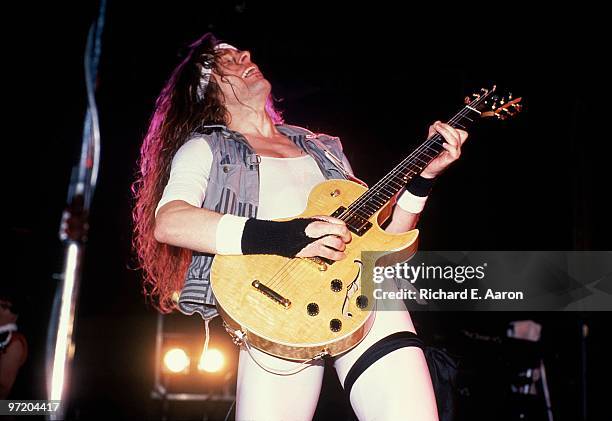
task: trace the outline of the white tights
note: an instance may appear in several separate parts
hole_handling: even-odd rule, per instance
[[[415,347],[404,347],[387,354],[367,368],[354,384],[350,397],[351,404],[359,420],[406,420],[425,421],[438,420],[435,398],[427,365],[422,349]],[[316,408],[323,379],[324,363],[320,361],[293,375],[278,375],[266,371],[255,362],[246,350],[242,347],[239,357],[236,416],[236,421],[311,420]],[[355,361],[373,344],[384,337],[399,331],[415,331],[408,311],[378,311],[372,328],[362,342],[348,352],[334,358],[334,367],[342,384]],[[251,348],[257,359],[266,366],[281,370],[288,370],[298,367],[300,363],[275,357],[255,349]]]

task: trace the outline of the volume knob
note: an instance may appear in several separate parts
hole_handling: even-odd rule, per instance
[[[334,332],[338,332],[340,331],[342,326],[342,322],[338,319],[332,319],[330,322],[330,330]]]
[[[368,300],[367,296],[363,295],[359,295],[356,299],[356,304],[358,308],[363,309],[367,307],[368,305]]]
[[[307,311],[308,315],[313,316],[315,316],[319,314],[319,308],[318,304],[314,303],[309,303],[307,306]]]
[[[340,292],[342,289],[343,284],[341,280],[337,279],[333,279],[330,286],[332,291],[336,292]]]

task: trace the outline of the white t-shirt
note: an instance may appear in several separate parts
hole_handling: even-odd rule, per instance
[[[257,219],[272,219],[290,217],[300,214],[306,208],[308,196],[313,187],[325,179],[314,159],[309,154],[300,157],[290,158],[278,158],[262,156],[259,166],[260,178],[259,205],[257,215]],[[169,179],[155,213],[165,204],[174,200],[181,200],[200,208],[203,202],[213,160],[212,152],[208,143],[205,138],[192,138],[179,148],[173,159]]]

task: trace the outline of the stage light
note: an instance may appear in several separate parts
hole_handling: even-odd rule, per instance
[[[159,416],[152,418],[167,419],[202,419],[202,409],[205,419],[223,419],[234,403],[237,383],[236,376],[239,350],[233,343],[219,317],[211,325],[210,333],[207,333],[201,317],[187,317],[183,314],[177,312],[169,314],[157,314],[157,330],[155,344],[155,365],[154,382],[150,397],[156,401],[151,411],[159,411]],[[210,346],[204,354],[202,351],[207,339],[210,334]]]
[[[223,354],[217,349],[212,348],[207,350],[201,357],[198,365],[198,369],[204,371],[212,373],[220,371],[223,367],[225,363],[225,359]]]
[[[165,353],[163,360],[166,368],[173,373],[186,373],[188,370],[190,364],[190,360],[186,353],[183,349],[179,348],[172,348]]]

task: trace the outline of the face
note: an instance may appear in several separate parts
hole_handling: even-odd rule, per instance
[[[17,315],[11,312],[12,307],[12,303],[3,299],[0,299],[0,325],[8,324],[9,323],[14,323],[17,319]]]
[[[225,100],[226,104],[247,104],[254,107],[260,103],[264,105],[271,88],[270,84],[264,77],[257,66],[251,60],[250,52],[237,50],[230,48],[224,48],[219,50],[219,54],[217,57],[217,63],[220,69],[222,76],[213,71],[215,79],[225,96]]]

